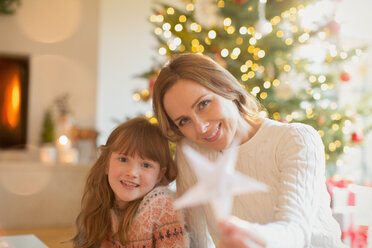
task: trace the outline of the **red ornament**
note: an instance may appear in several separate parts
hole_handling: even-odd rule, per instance
[[[345,72],[343,72],[342,74],[341,72],[340,79],[345,82],[351,81],[350,80],[350,74],[349,74]]]
[[[323,125],[326,119],[324,116],[321,116],[318,120],[318,125]]]
[[[351,138],[351,140],[355,143],[359,143],[363,140],[364,136],[362,132],[360,131],[358,132],[353,132]]]
[[[242,4],[247,2],[247,0],[234,0],[234,3],[238,4]]]
[[[328,30],[329,28],[330,33],[334,35],[339,33],[340,28],[340,24],[333,20],[331,21],[327,24]]]
[[[155,76],[153,76],[149,79],[149,83],[148,88],[150,93],[151,92],[152,94],[154,84],[155,84],[157,78],[156,74]]]

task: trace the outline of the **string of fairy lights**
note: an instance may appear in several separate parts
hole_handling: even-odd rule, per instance
[[[293,121],[312,122],[316,121],[318,132],[323,138],[326,134],[321,126],[327,121],[332,120],[331,128],[333,132],[343,132],[338,138],[326,142],[326,158],[330,159],[332,152],[347,152],[349,148],[348,143],[342,137],[349,136],[353,130],[353,112],[342,112],[336,98],[332,99],[329,93],[335,91],[337,85],[335,81],[349,81],[346,71],[340,78],[334,78],[326,72],[319,72],[319,68],[329,66],[333,63],[342,63],[348,59],[357,62],[363,53],[362,49],[345,50],[329,39],[329,35],[337,32],[339,25],[335,22],[325,30],[319,30],[323,25],[308,19],[321,9],[329,8],[330,0],[319,1],[313,5],[305,6],[301,4],[290,8],[267,20],[265,16],[266,6],[266,0],[258,0],[257,8],[248,5],[246,11],[251,12],[258,11],[258,21],[251,25],[234,25],[234,18],[226,16],[220,20],[220,27],[204,27],[195,20],[193,13],[196,8],[195,1],[187,2],[184,11],[180,11],[172,7],[168,6],[163,10],[151,15],[150,20],[155,26],[154,33],[158,40],[163,41],[158,48],[158,54],[166,58],[175,53],[189,52],[202,53],[211,53],[211,47],[220,45],[219,40],[227,39],[235,41],[220,48],[215,53],[217,62],[226,66],[226,60],[233,61],[238,69],[240,75],[234,74],[240,81],[243,87],[261,100],[266,100],[276,91],[283,91],[282,87],[292,80],[291,73],[297,68],[302,68],[306,71],[304,79],[306,87],[301,91],[296,92],[295,96],[299,101],[299,108],[285,112],[274,111],[269,115],[274,119],[289,122]],[[268,52],[264,46],[260,46],[261,40],[267,36],[274,37],[287,47],[297,45],[305,47],[282,59],[280,51],[276,51],[275,67],[281,72],[276,74],[272,73],[272,64],[265,62]],[[151,99],[152,86],[156,78],[156,71],[149,81],[149,88],[134,93],[133,97],[134,101],[147,101]],[[332,111],[328,117],[317,114],[318,108]],[[277,103],[272,98],[266,105],[266,109],[275,109]],[[222,0],[216,0],[216,8],[225,8],[226,2]],[[285,101],[288,94],[284,91],[280,97]],[[340,159],[333,161],[340,166],[344,162]],[[156,121],[150,112],[145,115]],[[304,59],[313,63],[303,64]],[[257,83],[253,85],[250,83],[256,79]],[[267,112],[263,110],[262,115],[267,116]],[[194,34],[186,37],[184,33]],[[288,77],[284,79],[283,74]]]

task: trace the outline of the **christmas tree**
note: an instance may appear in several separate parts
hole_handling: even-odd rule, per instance
[[[291,0],[190,0],[183,2],[176,7],[161,3],[155,4],[154,13],[150,19],[154,26],[154,33],[159,45],[158,51],[160,59],[154,62],[154,67],[142,75],[149,80],[148,89],[135,92],[133,99],[147,101],[151,98],[152,88],[159,70],[172,54],[187,52],[201,53],[209,56],[233,74],[245,89],[255,95],[265,108],[264,115],[270,118],[284,122],[301,122],[313,126],[322,137],[325,147],[327,164],[331,165],[330,174],[335,164],[341,161],[340,156],[348,147],[360,143],[370,127],[356,129],[355,120],[361,114],[372,114],[371,109],[362,108],[340,105],[338,89],[349,81],[351,76],[345,68],[346,62],[351,59],[356,60],[362,55],[365,48],[343,49],[338,36],[340,25],[333,19],[337,1]],[[363,101],[369,101],[365,96]]]

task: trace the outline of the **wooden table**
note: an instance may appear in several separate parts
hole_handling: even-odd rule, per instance
[[[40,228],[18,229],[0,230],[0,248],[4,248],[1,245],[1,240],[7,237],[17,235],[33,235],[37,237],[41,242],[45,244],[45,246],[14,246],[16,247],[9,246],[9,248],[17,248],[19,247],[26,248],[30,247],[35,248],[42,248],[46,247],[55,248],[71,248],[73,247],[71,242],[67,242],[74,236],[75,232],[74,227],[52,227],[48,228]],[[26,236],[22,238],[27,238]]]

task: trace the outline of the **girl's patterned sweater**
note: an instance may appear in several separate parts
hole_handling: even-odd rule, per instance
[[[164,248],[168,247],[177,248],[184,248],[189,247],[189,239],[188,234],[185,229],[183,216],[181,212],[173,208],[173,192],[166,187],[156,187],[144,197],[138,209],[133,221],[133,226],[129,233],[130,241],[128,245],[124,246],[119,243],[119,241],[110,238],[103,243],[101,247],[106,248]],[[113,232],[115,233],[118,228],[118,223],[115,215],[112,211]]]

